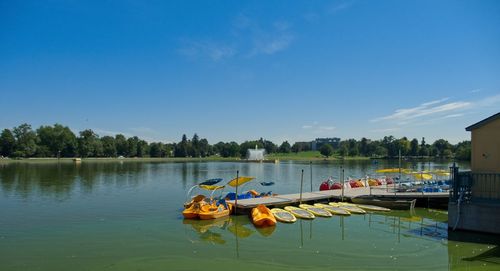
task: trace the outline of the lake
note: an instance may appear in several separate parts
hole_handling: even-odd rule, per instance
[[[210,221],[191,221],[183,219],[181,213],[188,189],[195,184],[209,178],[220,177],[227,181],[235,176],[237,169],[243,175],[255,176],[258,181],[275,181],[275,186],[261,188],[257,182],[248,184],[245,188],[284,194],[299,192],[301,169],[305,170],[304,192],[310,190],[309,162],[283,162],[278,164],[225,162],[165,163],[161,162],[84,162],[80,163],[15,162],[0,163],[0,270],[230,270],[344,270],[348,269],[397,270],[500,270],[497,241],[491,236],[447,232],[447,212],[442,210],[418,209],[414,212],[394,211],[388,214],[353,215],[348,217],[318,218],[312,221],[299,220],[293,224],[281,224],[269,229],[255,229],[247,216],[236,216]],[[397,167],[397,161],[364,161],[344,161],[345,176],[362,177],[373,173],[376,168]],[[338,177],[341,162],[314,162],[313,167],[313,189],[317,190],[321,181],[330,176]],[[404,167],[416,169],[448,169],[450,162],[434,162],[430,163],[404,162]],[[458,164],[463,169],[467,169],[469,164]]]

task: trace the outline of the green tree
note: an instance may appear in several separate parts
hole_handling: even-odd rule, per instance
[[[274,153],[276,153],[278,150],[278,146],[272,142],[268,140],[266,140],[262,138],[260,138],[259,141],[261,145],[265,149],[267,154]]]
[[[382,140],[382,146],[387,149],[388,156],[391,157],[397,157],[399,152],[398,146],[396,145],[395,141],[396,141],[394,137],[392,136],[385,136]]]
[[[187,157],[189,153],[188,154],[189,143],[185,134],[183,134],[181,142],[177,143],[175,147],[175,157]]]
[[[304,146],[303,144],[299,142],[294,142],[296,143],[293,143],[292,147],[292,151],[296,153],[300,152],[304,150]]]
[[[37,130],[37,134],[39,139],[38,148],[44,150],[43,152],[39,150],[37,152],[41,153],[46,152],[45,156],[49,156],[56,157],[60,156],[65,157],[72,157],[76,156],[78,144],[77,143],[77,139],[74,133],[67,126],[63,126],[59,124],[55,124],[54,126],[40,126]]]
[[[16,139],[15,151],[14,156],[29,157],[33,156],[36,152],[37,144],[37,137],[36,133],[32,130],[31,125],[25,123],[13,129],[13,133]]]
[[[103,149],[103,155],[106,157],[116,157],[117,155],[117,150],[116,145],[115,138],[110,136],[105,136],[100,139]]]
[[[189,149],[189,155],[193,157],[200,157],[200,141],[199,137],[196,133],[193,136],[192,140],[191,138],[191,146]]]
[[[417,139],[415,137],[410,143],[410,155],[413,156],[418,156],[419,154],[419,143]]]
[[[79,133],[80,135],[77,139],[78,144],[78,148],[80,156],[85,157],[96,157],[100,155],[101,154],[102,156],[102,145],[99,140],[98,135],[94,133],[91,129],[87,129],[87,130],[82,131]]]
[[[279,148],[279,152],[282,153],[290,153],[291,151],[291,146],[288,141],[284,141],[280,146]]]
[[[147,142],[143,140],[139,140],[137,143],[137,156],[140,157],[144,157],[148,152],[149,154],[149,146]]]
[[[1,134],[0,137],[0,155],[7,157],[11,156],[13,154],[15,147],[15,138],[13,133],[8,129],[4,129]]]
[[[450,154],[447,152],[444,151],[446,150],[451,150],[452,147],[450,143],[447,141],[443,139],[437,139],[432,145],[436,150],[437,148],[437,153],[436,155],[443,157],[447,154]]]
[[[370,156],[370,145],[369,147],[370,141],[366,138],[364,137],[360,140],[359,145],[359,151],[362,156]]]
[[[128,151],[127,149],[128,157],[137,157],[138,155],[138,146],[139,138],[136,136],[134,136],[127,139],[127,143]]]
[[[320,149],[320,153],[324,156],[328,157],[332,155],[333,153],[333,147],[329,144],[323,144]]]
[[[115,140],[116,152],[118,156],[129,156],[128,151],[128,142],[124,135],[120,134],[118,134],[115,136]]]
[[[455,154],[456,159],[461,160],[471,161],[471,142],[469,141],[464,141],[459,143],[458,143],[456,147]]]
[[[410,155],[409,154],[411,150],[411,143],[406,137],[402,137],[395,142],[397,151],[399,156],[399,151],[401,151],[401,155],[404,156]]]
[[[233,141],[234,142],[226,143],[219,142],[217,147],[219,150],[219,154],[223,157],[236,157],[240,156],[240,145],[237,143]]]
[[[204,139],[200,139],[198,145],[199,152],[201,157],[206,157],[212,155],[212,149],[207,139],[203,138]]]
[[[164,147],[162,143],[160,142],[153,142],[150,144],[149,153],[150,157],[164,157]]]
[[[388,156],[388,152],[386,148],[381,145],[379,145],[375,147],[374,154],[379,157],[384,157]]]
[[[359,149],[358,142],[354,139],[349,139],[347,140],[348,150],[348,155],[351,156],[355,156],[359,155]]]

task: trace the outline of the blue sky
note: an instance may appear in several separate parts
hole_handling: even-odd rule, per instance
[[[311,140],[317,137],[367,138],[378,139],[388,135],[433,139],[444,138],[454,143],[471,137],[464,127],[500,111],[500,1],[1,1],[0,6],[0,128],[10,128],[26,121],[34,126],[59,123],[69,126],[76,132],[89,127],[101,135],[120,133],[139,136],[148,140],[178,141],[184,132],[190,137],[195,132],[212,142],[235,140],[239,142],[263,137],[277,142]]]

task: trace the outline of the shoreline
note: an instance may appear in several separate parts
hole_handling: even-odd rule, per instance
[[[232,162],[255,163],[277,163],[281,161],[323,162],[324,161],[328,162],[335,161],[355,161],[378,160],[397,160],[397,158],[392,158],[350,157],[341,158],[343,157],[313,157],[289,156],[284,155],[282,156],[272,156],[262,161],[251,161],[244,159],[232,157],[225,158],[221,157],[210,157],[196,158],[188,157],[184,158],[178,157],[138,157],[128,158],[106,157],[97,157],[81,158],[81,162],[165,162],[165,163],[169,162],[173,163],[178,162]],[[0,164],[15,163],[53,163],[57,162],[62,163],[75,163],[74,159],[80,157],[64,158],[44,157],[46,158],[28,158],[16,159],[6,158],[0,159]],[[409,158],[404,161],[419,161],[428,160],[432,161],[447,160],[453,160],[451,159],[442,159],[423,157],[418,158]]]

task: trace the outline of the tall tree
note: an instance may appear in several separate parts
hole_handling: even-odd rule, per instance
[[[115,142],[115,138],[110,136],[105,136],[100,139],[102,143],[103,151],[103,155],[106,157],[116,157],[117,155],[117,151]]]
[[[415,137],[410,143],[411,147],[410,148],[410,155],[413,156],[418,156],[419,154],[419,143],[417,139]]]
[[[323,144],[320,149],[320,153],[323,155],[327,157],[331,156],[333,153],[333,147],[329,144]]]
[[[37,129],[37,133],[39,140],[39,147],[47,150],[48,154],[42,156],[49,156],[56,157],[60,156],[65,157],[72,157],[76,155],[77,149],[77,139],[74,133],[67,126],[63,126],[59,124],[55,124],[54,126],[41,126]]]
[[[291,151],[291,146],[288,141],[284,141],[280,146],[279,148],[279,152],[284,153],[290,153]]]
[[[137,143],[137,156],[140,157],[144,157],[149,151],[149,146],[147,142],[143,140],[139,140]]]
[[[444,157],[444,156],[449,155],[449,152],[445,152],[445,150],[449,150],[451,149],[451,145],[447,140],[441,139],[437,139],[433,144],[433,146],[436,150],[437,148],[437,155]]]
[[[134,157],[138,156],[138,147],[137,145],[139,141],[139,138],[136,136],[134,136],[127,139],[127,144],[128,148],[127,152],[129,157]]]
[[[191,146],[189,149],[189,155],[193,157],[200,157],[200,141],[199,136],[195,133],[191,141]]]
[[[32,130],[31,125],[25,123],[13,129],[13,133],[16,139],[15,151],[14,155],[24,157],[30,157],[34,155],[36,151],[37,145],[37,137],[36,133]]]
[[[1,134],[0,137],[0,155],[7,157],[12,156],[13,153],[15,148],[15,138],[13,133],[8,129],[4,129]]]
[[[128,142],[124,135],[120,134],[117,134],[115,137],[115,141],[116,151],[118,156],[129,156],[128,153]]]
[[[370,141],[366,138],[364,137],[360,140],[359,145],[359,151],[362,156],[370,156],[369,145]]]
[[[79,133],[80,135],[77,140],[78,142],[78,148],[80,156],[85,157],[96,157],[102,155],[102,145],[100,141],[99,140],[98,135],[94,133],[91,129],[87,129]]]
[[[187,157],[189,153],[188,154],[189,147],[187,138],[185,134],[183,134],[181,142],[178,143],[175,147],[175,157]]]

